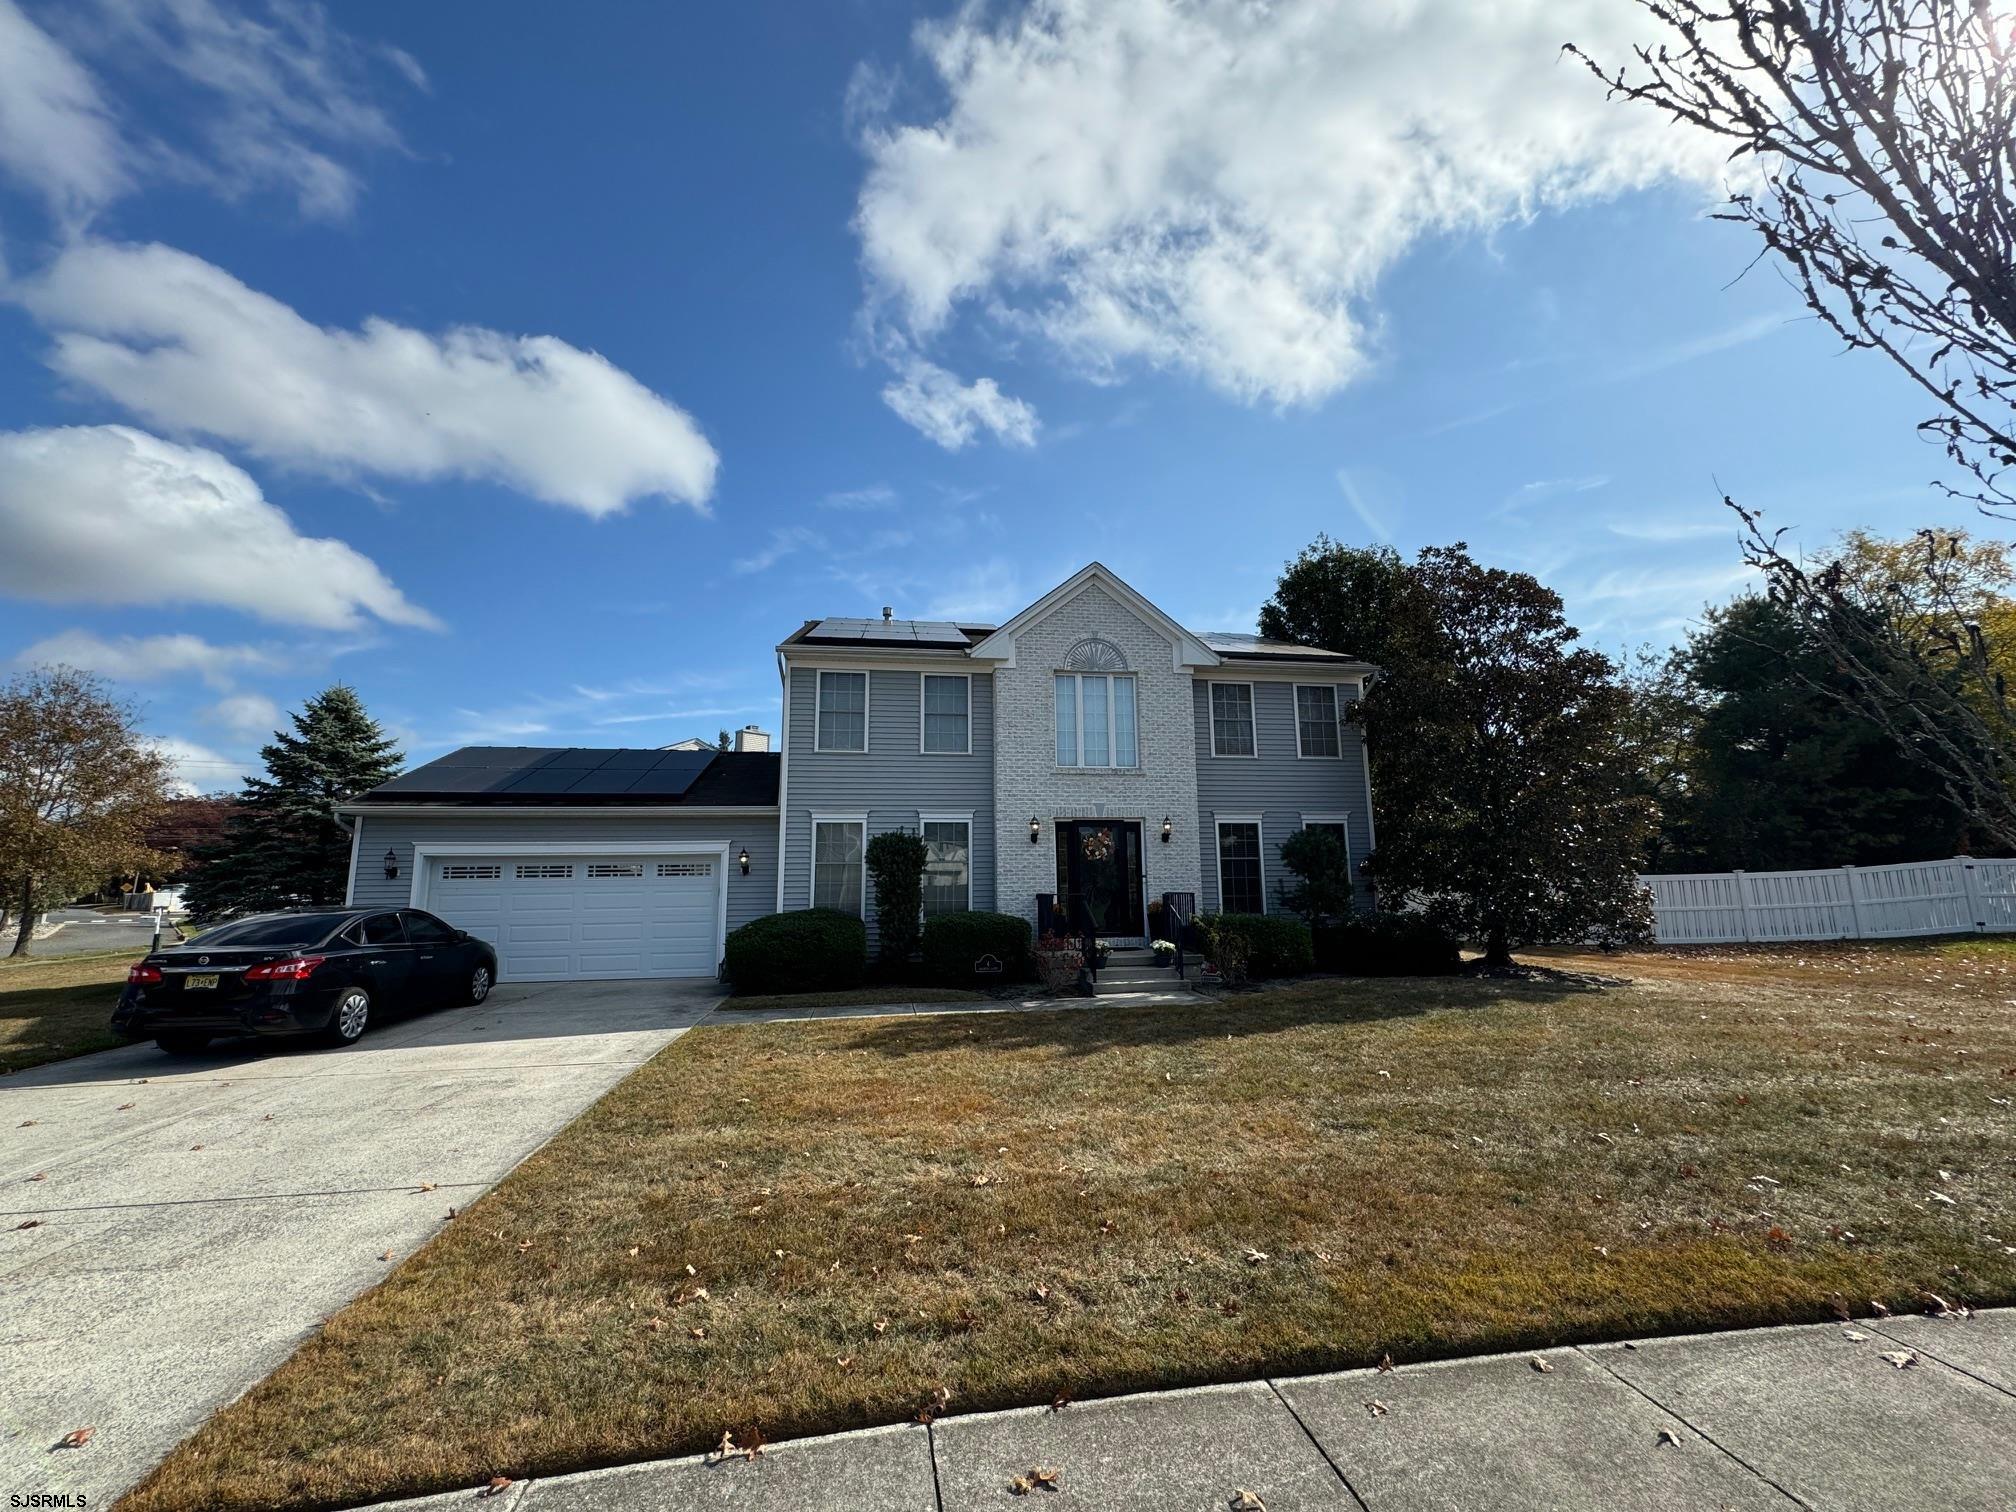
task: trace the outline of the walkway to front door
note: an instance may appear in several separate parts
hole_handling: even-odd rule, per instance
[[[1064,918],[1076,925],[1080,901],[1090,910],[1096,933],[1103,937],[1138,939],[1145,937],[1145,914],[1142,890],[1142,825],[1138,820],[1061,820],[1056,823],[1058,906]]]

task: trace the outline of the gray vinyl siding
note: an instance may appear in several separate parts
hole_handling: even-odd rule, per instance
[[[1279,911],[1281,890],[1291,879],[1280,858],[1279,843],[1301,827],[1304,813],[1345,815],[1350,854],[1354,868],[1371,850],[1371,820],[1366,800],[1365,755],[1359,731],[1348,725],[1342,730],[1342,759],[1306,759],[1299,756],[1293,684],[1255,680],[1253,684],[1257,757],[1213,757],[1209,683],[1200,679],[1195,686],[1200,837],[1203,851],[1201,909],[1212,912],[1220,907],[1216,815],[1261,815],[1263,876],[1268,912]],[[1361,878],[1356,879],[1360,907],[1370,908],[1372,899]],[[1356,690],[1340,688],[1340,708]]]
[[[358,906],[408,906],[412,896],[414,843],[495,843],[499,854],[509,854],[519,844],[578,843],[582,852],[591,853],[602,843],[666,842],[669,847],[685,843],[729,847],[726,924],[729,930],[775,909],[777,816],[767,811],[725,816],[636,816],[609,809],[579,816],[523,816],[492,810],[464,816],[361,815],[351,902]],[[388,848],[398,856],[400,875],[395,881],[384,876],[384,855]],[[750,875],[743,878],[734,857],[745,846],[751,855]]]
[[[787,779],[783,907],[787,912],[810,907],[813,813],[867,814],[867,834],[918,828],[920,812],[973,812],[969,865],[974,909],[995,908],[995,845],[993,803],[994,700],[991,672],[975,671],[971,679],[971,752],[965,755],[921,753],[921,671],[869,669],[868,751],[853,753],[815,751],[817,668],[791,667],[786,721]],[[874,907],[871,881],[865,903],[872,936]]]

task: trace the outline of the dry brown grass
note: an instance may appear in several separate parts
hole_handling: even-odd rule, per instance
[[[723,1010],[765,1010],[788,1009],[804,1010],[845,1007],[900,1005],[945,1005],[988,1001],[986,994],[962,989],[923,987],[889,986],[814,993],[741,995],[728,997],[720,1005]]]
[[[126,950],[0,963],[0,1075],[32,1066],[108,1048],[122,1042],[107,1027],[130,964],[145,952]]]
[[[125,1504],[129,1510],[323,1506],[699,1450],[728,1430],[777,1438],[908,1418],[941,1385],[955,1412],[1197,1382],[1620,1336],[1826,1317],[1837,1294],[1851,1305],[2016,1301],[2016,1000],[2006,955],[1925,948],[1718,962],[1665,955],[1562,962],[1635,979],[1613,990],[1463,980],[1319,982],[1207,1006],[707,1027],[671,1045],[172,1456]]]

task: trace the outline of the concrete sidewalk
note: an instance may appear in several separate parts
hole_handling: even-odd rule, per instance
[[[1682,1337],[1233,1385],[971,1416],[779,1444],[752,1461],[683,1459],[517,1483],[478,1500],[475,1490],[386,1505],[403,1509],[481,1507],[487,1512],[820,1512],[951,1512],[1011,1506],[1127,1512],[1222,1512],[1234,1506],[1367,1512],[1702,1512],[1809,1507],[1824,1512],[2002,1512],[2016,1505],[2016,1310],[1964,1319],[1891,1319]],[[1013,1482],[1040,1468],[1056,1480],[1016,1493]]]

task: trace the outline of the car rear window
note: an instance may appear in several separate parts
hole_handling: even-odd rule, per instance
[[[325,913],[264,917],[226,924],[202,934],[196,943],[206,946],[295,946],[321,942],[350,915],[340,913]]]

